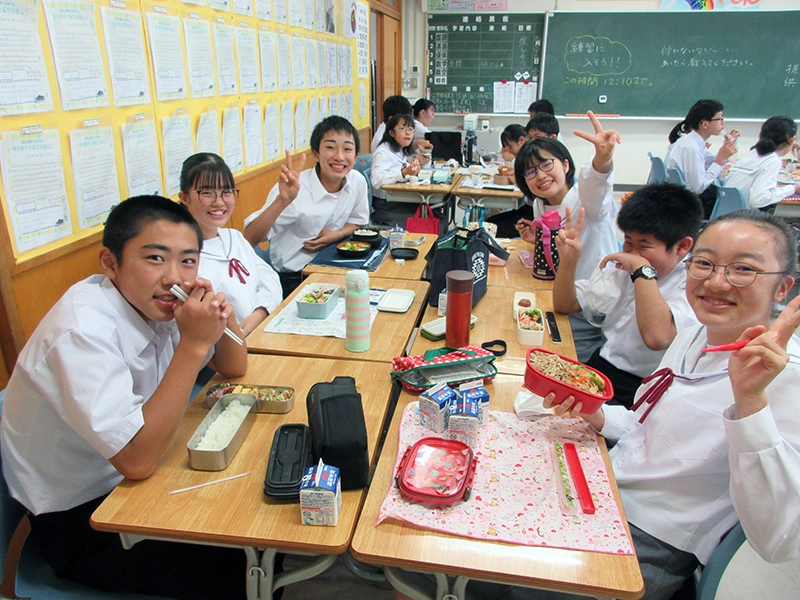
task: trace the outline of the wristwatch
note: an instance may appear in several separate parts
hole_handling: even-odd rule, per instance
[[[656,280],[658,277],[657,271],[650,265],[643,265],[631,273],[630,277],[633,283],[637,278],[641,277],[648,280]]]

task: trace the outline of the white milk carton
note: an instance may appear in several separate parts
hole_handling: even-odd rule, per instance
[[[448,428],[448,439],[462,441],[474,449],[478,444],[480,403],[478,399],[470,396],[465,397],[460,395],[451,405]]]
[[[473,398],[479,402],[479,424],[482,425],[488,421],[488,413],[490,406],[490,396],[488,391],[484,386],[481,380],[463,383],[459,387],[459,392],[462,397]]]
[[[318,465],[308,467],[302,479],[300,491],[301,520],[303,525],[320,525],[333,526],[337,525],[341,506],[341,486],[339,468],[323,464],[321,460]]]
[[[444,433],[448,428],[448,422],[450,411],[451,403],[455,401],[457,393],[443,382],[421,393],[419,397],[419,408],[420,424],[432,430],[437,433]]]

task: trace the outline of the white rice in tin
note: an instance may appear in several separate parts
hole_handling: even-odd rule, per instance
[[[210,425],[197,446],[196,450],[204,450],[215,451],[224,449],[231,441],[239,427],[246,417],[250,410],[250,406],[242,403],[235,399],[229,403],[225,409]]]

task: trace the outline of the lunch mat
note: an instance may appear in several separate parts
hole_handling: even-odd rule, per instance
[[[302,318],[298,315],[296,299],[303,294],[309,286],[305,286],[292,297],[292,301],[277,314],[275,318],[264,327],[264,332],[330,337],[346,339],[346,326],[344,290],[340,290],[340,296],[335,307],[326,319],[318,319]],[[385,294],[385,290],[370,289],[370,328],[378,312],[377,305],[381,297]]]
[[[468,501],[441,507],[405,500],[393,483],[379,511],[378,524],[388,518],[403,520],[418,526],[459,536],[533,546],[544,546],[618,554],[633,554],[633,548],[612,492],[605,464],[594,432],[582,421],[557,417],[541,417],[531,420],[521,420],[513,413],[489,411],[489,421],[481,427],[478,447],[474,448],[478,462],[471,495]],[[594,514],[563,515],[557,489],[559,480],[553,467],[551,427],[564,429],[565,423],[578,439],[572,440],[576,445],[596,509]],[[445,437],[419,425],[418,402],[412,402],[404,411],[400,427],[400,441],[395,473],[406,448],[422,437]]]
[[[318,252],[310,264],[347,269],[364,269],[368,271],[375,271],[382,263],[389,249],[389,238],[382,237],[380,246],[376,249],[371,249],[369,253],[364,257],[359,259],[347,259],[339,254],[336,244],[331,244]],[[362,266],[366,261],[370,261],[366,268]]]

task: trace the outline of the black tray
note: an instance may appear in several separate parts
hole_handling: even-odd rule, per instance
[[[286,424],[279,427],[276,431],[273,440],[264,485],[264,494],[269,497],[283,499],[298,499],[301,480],[308,466],[314,465],[311,433],[309,427],[303,424]]]

